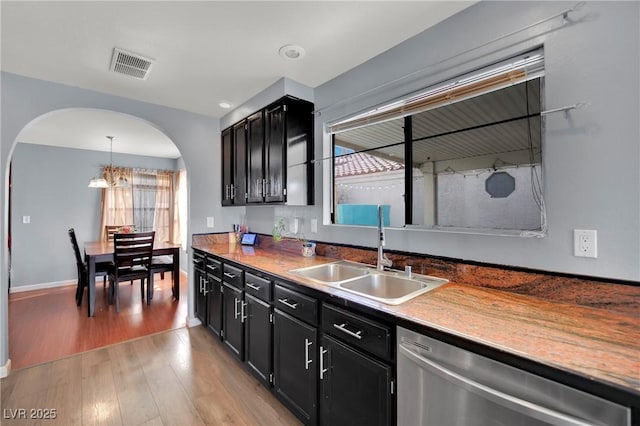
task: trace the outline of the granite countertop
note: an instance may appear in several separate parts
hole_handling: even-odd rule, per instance
[[[309,258],[268,248],[244,248],[239,245],[224,243],[194,243],[193,247],[264,272],[377,310],[386,314],[451,334],[591,380],[604,383],[640,396],[640,314],[625,314],[566,303],[555,302],[505,291],[472,286],[452,281],[400,305],[387,305],[288,273],[292,269],[336,261],[335,258],[317,256]]]

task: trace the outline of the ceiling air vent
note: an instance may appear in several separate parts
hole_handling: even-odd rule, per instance
[[[114,48],[110,69],[115,72],[127,75],[138,79],[145,80],[147,77],[153,62],[153,60],[119,48]]]

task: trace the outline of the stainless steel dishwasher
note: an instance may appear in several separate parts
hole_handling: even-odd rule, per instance
[[[615,426],[620,425],[630,426],[631,416],[630,409],[592,395],[417,333],[397,327],[398,362],[397,377],[398,425],[403,426],[472,426],[504,425],[509,426],[570,425],[574,426],[597,425]]]

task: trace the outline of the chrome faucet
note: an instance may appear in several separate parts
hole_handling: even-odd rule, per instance
[[[378,204],[377,206],[378,224],[378,230],[377,228],[378,236],[378,249],[377,264],[376,266],[377,270],[383,271],[385,267],[392,267],[392,261],[385,256],[383,249],[384,244],[385,246],[385,239],[383,225],[383,212],[382,205]]]

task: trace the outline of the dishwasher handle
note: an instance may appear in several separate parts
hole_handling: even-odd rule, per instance
[[[501,405],[510,409],[524,413],[532,417],[556,426],[592,426],[592,423],[588,423],[582,420],[541,406],[536,404],[505,393],[482,384],[461,375],[431,360],[430,360],[410,349],[404,343],[399,345],[400,354],[417,364],[422,368],[431,372],[452,383],[475,393],[493,402]]]

